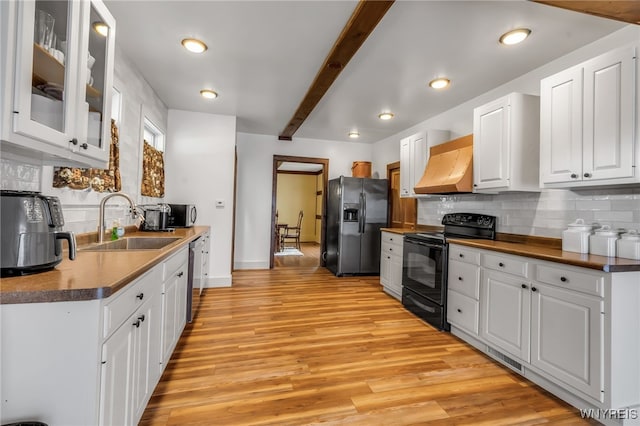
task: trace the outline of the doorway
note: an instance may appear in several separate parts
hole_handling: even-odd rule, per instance
[[[415,229],[417,221],[417,198],[400,198],[400,162],[395,162],[387,165],[387,177],[389,188],[389,198],[388,225],[392,228],[402,228]]]
[[[321,158],[273,155],[273,162],[271,231],[270,268],[279,267],[310,266],[326,266],[322,255],[326,246],[326,225],[325,221],[326,213],[326,197],[328,181],[328,172],[329,160]],[[304,201],[296,201],[295,191],[287,190],[286,195],[281,195],[282,202],[278,204],[278,188],[289,187],[298,185],[302,179],[313,183],[306,182],[307,186],[313,185],[310,196],[312,201],[306,200],[306,208],[300,204]],[[298,239],[292,238],[281,238],[284,233],[291,235],[295,232],[285,227],[293,228],[297,225],[299,211],[304,211],[302,230],[307,230],[306,235],[300,232]],[[313,229],[313,238],[309,236],[309,229]],[[284,208],[279,212],[279,204]]]

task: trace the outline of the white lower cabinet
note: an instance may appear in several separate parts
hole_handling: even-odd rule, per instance
[[[640,271],[610,273],[529,258],[451,244],[449,249],[448,296],[447,311],[452,333],[517,370],[525,376],[578,408],[621,409],[630,407],[640,410],[640,314],[636,304],[640,297]],[[473,285],[479,285],[479,327],[475,328],[478,316],[474,311]]]
[[[603,302],[600,298],[558,288],[543,284],[535,283],[532,289],[531,355],[531,364],[561,381],[599,401],[603,401],[603,371],[602,367],[603,337]]]
[[[510,354],[524,361],[529,361],[530,326],[530,286],[523,279],[499,272],[483,270],[481,284],[482,293],[480,307],[481,325],[480,329],[481,337],[491,344]]]
[[[138,423],[185,326],[186,318],[186,284],[188,253],[186,246],[162,263],[157,265],[106,299],[64,302],[12,304],[0,304],[0,360],[0,375],[2,379],[2,394],[0,412],[0,424],[14,423],[37,416],[38,420],[51,425],[134,425]]]
[[[384,291],[396,299],[401,300],[402,296],[402,273],[403,251],[403,235],[382,231],[381,234],[381,250],[380,273],[380,281],[383,286]]]
[[[158,360],[158,349],[159,311],[157,301],[159,295],[150,295],[151,297],[123,323],[117,331],[103,344],[102,359],[102,367],[100,421],[100,425],[129,424],[135,424],[139,420],[150,397],[160,372]]]
[[[186,305],[188,270],[188,252],[184,250],[165,262],[164,266],[162,290],[162,312],[161,363],[166,365],[185,326],[186,322]]]
[[[477,336],[479,332],[479,279],[480,275],[479,260],[480,257],[472,252],[456,246],[451,246],[449,252],[449,260],[447,300],[447,320],[451,325],[459,327],[472,335]]]

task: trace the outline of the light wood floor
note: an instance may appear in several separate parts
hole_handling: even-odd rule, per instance
[[[233,288],[207,289],[194,324],[188,325],[168,366],[143,416],[142,425],[299,425],[322,423],[332,425],[389,425],[426,424],[431,425],[584,424],[576,410],[447,333],[439,332],[404,310],[399,302],[383,293],[376,277],[336,278],[324,268],[283,268],[270,271],[242,271],[233,273]]]
[[[274,256],[274,268],[287,267],[316,267],[320,265],[320,245],[316,243],[301,243],[301,248],[300,250],[303,254],[303,256]]]

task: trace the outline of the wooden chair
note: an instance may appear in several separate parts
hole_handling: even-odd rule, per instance
[[[283,249],[282,244],[282,239],[283,231],[286,227],[288,225],[284,224],[280,224],[278,221],[278,217],[279,215],[278,210],[276,210],[275,217],[274,242],[275,240],[275,251],[278,252],[282,250]]]
[[[298,216],[297,226],[293,227],[286,226],[283,234],[281,235],[280,246],[283,250],[285,247],[285,242],[288,240],[292,240],[295,242],[295,246],[299,251],[300,247],[300,241],[301,225],[303,217],[303,212],[301,209]]]

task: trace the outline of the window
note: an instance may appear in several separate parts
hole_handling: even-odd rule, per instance
[[[112,100],[111,117],[118,125],[120,124],[121,106],[121,94],[114,86],[112,94]]]
[[[144,126],[143,137],[146,142],[153,147],[159,151],[164,151],[165,145],[164,133],[148,119],[145,116],[144,122]]]

